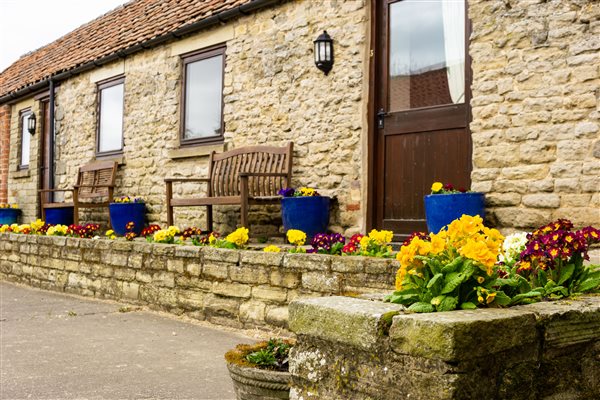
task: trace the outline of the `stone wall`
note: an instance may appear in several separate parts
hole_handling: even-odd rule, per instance
[[[8,180],[10,148],[10,135],[11,113],[12,109],[10,105],[0,106],[0,203],[4,203],[8,202]]]
[[[28,222],[34,220],[39,211],[38,200],[40,156],[40,148],[39,144],[42,136],[42,128],[41,103],[32,99],[26,99],[11,106],[10,140],[9,141],[10,145],[8,175],[8,189],[7,194],[9,203],[17,203],[22,211],[22,220]],[[28,168],[19,170],[21,146],[21,126],[20,115],[21,111],[30,108],[36,115],[37,121],[35,134],[30,136],[30,158]]]
[[[403,313],[402,306],[374,301],[336,297],[298,300],[290,304],[290,329],[298,335],[298,342],[290,357],[292,384],[291,399],[366,399],[390,400],[401,399],[429,400],[514,399],[591,399],[600,397],[600,296],[541,303],[504,309],[485,309],[425,314]]]
[[[61,291],[146,305],[179,315],[184,314],[196,319],[207,320],[213,323],[243,328],[276,326],[286,328],[288,316],[287,304],[297,298],[336,295],[356,296],[368,292],[388,292],[393,290],[395,272],[398,266],[396,261],[372,258],[301,254],[268,253],[250,250],[242,251],[190,246],[155,244],[137,240],[131,242],[13,234],[0,234],[0,279],[19,282],[43,289]]]
[[[544,0],[469,0],[469,15],[472,21],[471,50],[473,76],[472,93],[473,189],[486,192],[490,218],[497,226],[508,228],[530,228],[557,218],[569,218],[578,226],[600,223],[600,127],[600,91],[600,2],[589,0],[548,1]]]
[[[117,194],[140,196],[147,200],[149,223],[166,224],[164,177],[206,177],[208,155],[211,150],[221,151],[251,144],[283,145],[289,141],[295,142],[293,180],[294,186],[312,186],[336,198],[331,221],[332,229],[350,235],[364,226],[360,201],[364,187],[361,183],[362,143],[367,131],[363,119],[367,110],[363,83],[366,73],[366,35],[368,20],[368,9],[366,0],[356,0],[347,2],[302,0],[271,7],[228,23],[134,55],[61,82],[56,96],[56,183],[59,188],[68,188],[74,184],[78,167],[95,159],[97,82],[121,74],[125,76],[124,108],[124,147],[117,179]],[[224,80],[224,144],[219,146],[200,146],[194,149],[179,150],[180,97],[182,80],[181,54],[224,42],[227,46]],[[336,42],[335,66],[327,77],[314,66],[313,40],[326,28]],[[250,208],[250,227],[253,235],[259,236],[277,233],[281,225],[279,206]],[[232,231],[239,222],[239,207],[215,207],[216,230],[223,232]],[[180,225],[205,227],[204,208],[176,208],[175,222]],[[205,188],[194,183],[174,186],[175,195],[202,193]],[[20,201],[28,204],[23,218],[26,222],[35,218],[34,196]],[[81,221],[106,222],[106,216],[85,210]],[[10,186],[15,190],[25,182],[11,176]]]

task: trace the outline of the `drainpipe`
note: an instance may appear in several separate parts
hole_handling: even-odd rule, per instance
[[[55,171],[54,161],[55,157],[55,122],[54,118],[55,110],[55,89],[54,80],[50,78],[49,83],[49,131],[50,131],[48,144],[49,148],[49,189],[54,189],[55,187],[54,177]],[[49,198],[50,202],[54,202],[54,193],[50,192]]]

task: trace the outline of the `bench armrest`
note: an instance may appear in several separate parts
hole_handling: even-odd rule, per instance
[[[212,180],[209,178],[167,178],[163,181],[168,182],[209,182]]]
[[[40,189],[39,188],[38,193],[55,192],[66,192],[71,191],[71,192],[75,189]]]
[[[241,177],[288,177],[288,173],[268,172],[264,173],[246,172],[242,172],[238,175]]]

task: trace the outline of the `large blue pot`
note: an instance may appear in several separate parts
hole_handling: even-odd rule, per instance
[[[471,193],[439,194],[428,195],[424,196],[427,225],[429,232],[436,233],[445,226],[449,224],[454,220],[459,218],[463,215],[468,215],[473,216],[478,215],[485,219],[485,214],[484,193],[473,192]]]
[[[0,225],[8,225],[16,223],[20,212],[21,211],[20,209],[12,208],[0,208]]]
[[[308,240],[318,233],[326,233],[329,221],[329,216],[330,198],[325,196],[309,196],[305,197],[285,197],[281,199],[283,225],[286,232],[291,229],[295,229],[303,231],[307,235]]]
[[[58,225],[56,224],[65,225],[69,225],[73,224],[74,207],[49,208],[45,210],[45,221],[47,224]]]
[[[119,235],[124,236],[128,231],[125,226],[130,222],[134,222],[134,229],[130,230],[139,236],[145,225],[145,203],[109,203],[109,210],[111,225],[112,229]]]

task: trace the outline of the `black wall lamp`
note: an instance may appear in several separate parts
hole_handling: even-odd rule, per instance
[[[325,30],[314,42],[314,46],[315,62],[316,66],[321,70],[327,75],[331,71],[334,61],[333,40]]]
[[[35,113],[32,112],[29,117],[28,120],[28,125],[27,127],[30,134],[33,135],[35,134],[36,124],[36,117]]]

